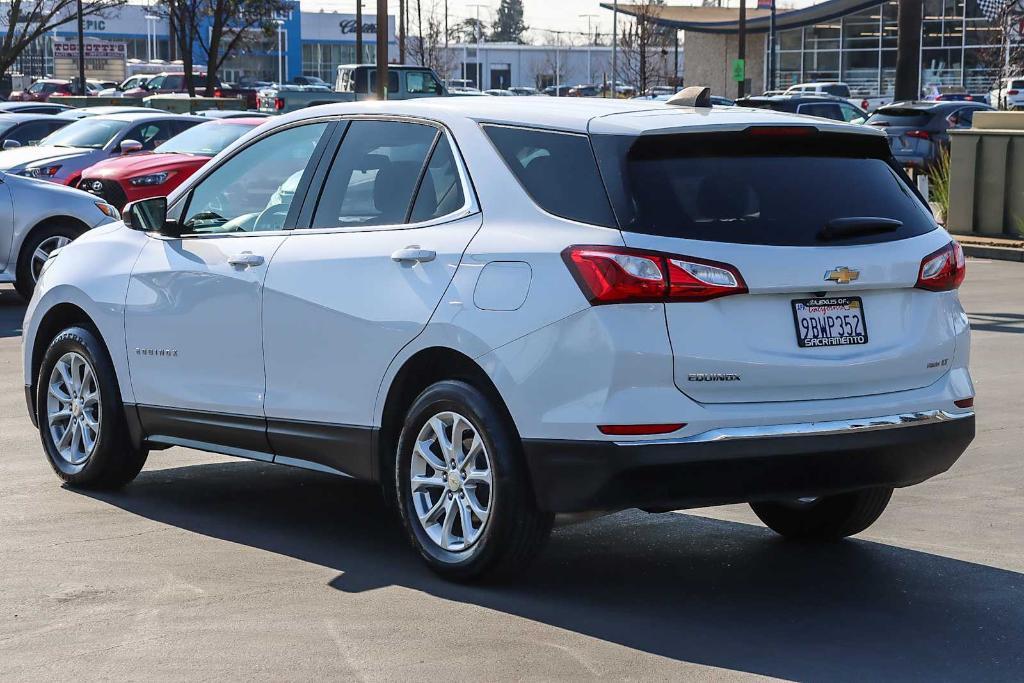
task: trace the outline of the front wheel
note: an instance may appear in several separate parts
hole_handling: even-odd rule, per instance
[[[774,531],[787,538],[810,541],[830,541],[857,534],[871,526],[885,510],[893,493],[893,488],[876,488],[842,494],[812,498],[804,498],[791,501],[756,502],[750,504],[753,510],[763,523]]]
[[[406,416],[396,452],[395,487],[400,515],[410,542],[432,569],[447,579],[466,581],[494,575],[511,576],[525,567],[541,550],[551,530],[552,515],[538,511],[524,464],[519,439],[507,417],[478,388],[461,381],[442,381],[428,387],[414,402]]]
[[[31,234],[23,245],[16,269],[15,289],[24,299],[30,299],[40,275],[43,265],[49,257],[52,252],[67,245],[81,234],[81,229],[68,225],[50,225],[52,226],[37,229]]]

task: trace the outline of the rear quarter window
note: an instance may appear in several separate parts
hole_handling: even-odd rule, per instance
[[[617,227],[597,166],[588,135],[493,125],[485,125],[483,129],[509,168],[536,204],[549,213],[579,222],[608,227]]]

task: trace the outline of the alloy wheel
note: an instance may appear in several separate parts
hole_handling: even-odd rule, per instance
[[[71,242],[71,238],[63,235],[55,235],[45,239],[40,243],[32,254],[31,261],[31,271],[33,282],[38,281],[43,265],[54,250],[64,247]]]
[[[423,530],[436,545],[449,552],[459,552],[469,549],[480,537],[487,525],[494,502],[495,491],[490,460],[486,446],[477,428],[466,418],[458,413],[447,411],[436,414],[425,422],[417,437],[411,454],[410,489],[415,512]]]
[[[66,463],[73,466],[81,466],[87,461],[94,451],[99,434],[102,416],[100,401],[100,391],[93,368],[84,356],[76,352],[69,352],[61,356],[51,371],[48,386],[46,417],[51,438],[57,452]]]

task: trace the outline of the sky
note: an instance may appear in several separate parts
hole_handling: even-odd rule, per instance
[[[524,0],[526,24],[532,29],[541,31],[552,30],[562,30],[586,33],[588,20],[584,15],[593,15],[590,20],[594,31],[611,32],[612,12],[600,7],[600,0]],[[457,19],[477,16],[477,4],[482,5],[479,9],[480,18],[489,24],[493,19],[499,0],[448,0],[449,17]],[[354,13],[356,0],[302,0],[302,6],[307,10],[321,8]],[[375,13],[376,0],[363,0],[364,12]],[[784,4],[795,6],[812,5],[814,0],[790,0]],[[667,0],[667,4],[700,4],[700,0]],[[443,0],[420,0],[424,8],[434,3],[443,8]],[[398,0],[389,0],[389,13],[397,13]],[[748,7],[754,7],[757,0],[747,0]],[[406,0],[415,6],[416,0]],[[738,6],[737,0],[732,0],[731,4]],[[625,4],[631,0],[621,0]]]

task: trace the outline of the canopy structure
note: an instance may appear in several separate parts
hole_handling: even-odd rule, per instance
[[[722,7],[640,5],[619,3],[618,12],[631,16],[648,15],[658,25],[691,32],[722,34],[737,34],[739,26],[737,7],[728,8]],[[827,0],[806,8],[776,12],[776,31],[791,29],[827,22],[864,9],[882,4],[882,0]],[[770,10],[747,8],[746,29],[747,33],[765,33],[769,31]],[[603,1],[600,6],[609,10],[613,10],[613,3]]]

